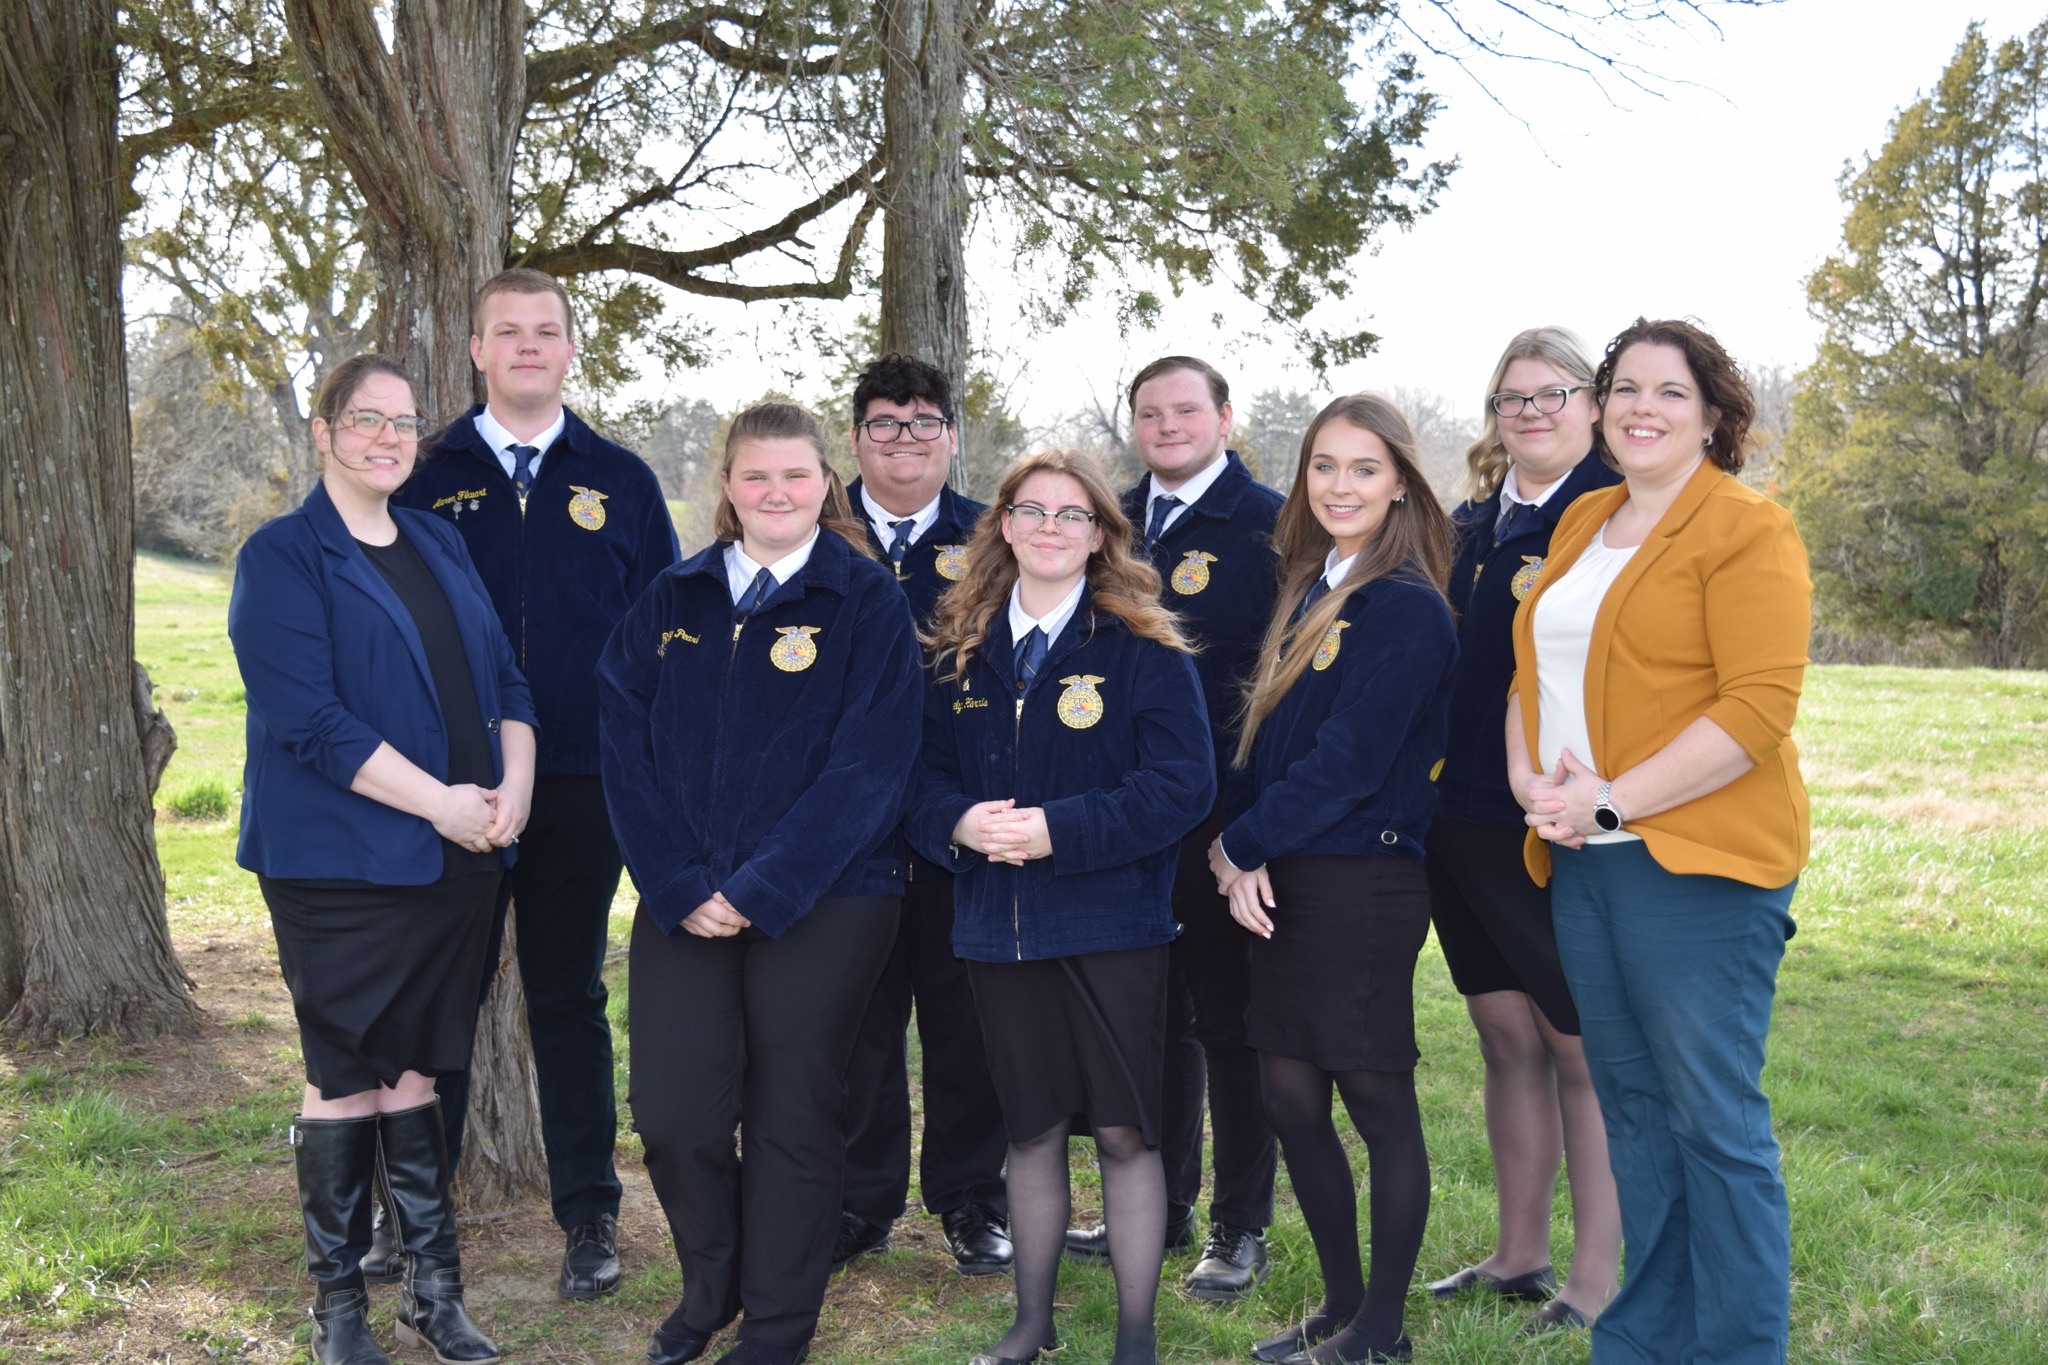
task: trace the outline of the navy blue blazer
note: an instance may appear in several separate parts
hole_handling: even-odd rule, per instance
[[[1200,651],[1195,662],[1210,720],[1222,786],[1232,796],[1226,807],[1240,807],[1247,798],[1241,774],[1229,769],[1229,757],[1236,747],[1244,684],[1257,666],[1260,648],[1278,593],[1278,561],[1271,539],[1283,496],[1256,481],[1235,451],[1228,451],[1225,472],[1164,533],[1150,555],[1163,580],[1162,603],[1177,612]],[[1150,477],[1125,492],[1122,507],[1142,544]]]
[[[1580,461],[1539,509],[1521,514],[1509,538],[1496,542],[1493,534],[1500,507],[1500,490],[1481,502],[1461,504],[1451,515],[1457,540],[1448,593],[1457,620],[1460,658],[1452,689],[1444,768],[1438,781],[1439,816],[1524,830],[1524,813],[1508,784],[1505,753],[1506,702],[1514,670],[1512,627],[1516,611],[1542,573],[1553,529],[1566,510],[1581,495],[1621,480],[1594,452]]]
[[[1453,623],[1443,599],[1424,582],[1384,577],[1353,591],[1325,643],[1330,662],[1306,669],[1259,727],[1252,756],[1254,801],[1222,831],[1224,850],[1233,865],[1249,871],[1278,856],[1331,854],[1419,859],[1436,802],[1433,777],[1443,753],[1450,687],[1458,652]]]
[[[597,658],[614,626],[661,571],[680,559],[677,538],[656,475],[636,454],[598,435],[574,413],[564,409],[565,430],[546,451],[523,512],[509,476],[475,427],[481,404],[432,437],[414,474],[394,497],[393,503],[432,512],[458,529],[494,602],[544,723],[536,765],[540,774],[595,774],[600,770],[595,675]]]
[[[446,781],[449,749],[425,649],[411,616],[351,535],[322,484],[317,483],[299,508],[261,526],[239,550],[227,621],[247,699],[244,789],[237,862],[246,869],[279,879],[350,879],[389,885],[421,885],[439,880],[444,866],[442,841],[430,822],[348,790],[363,765],[383,742],[432,776]],[[459,628],[492,752],[494,782],[503,777],[500,725],[504,719],[536,724],[531,698],[487,593],[455,531],[429,515],[393,508],[393,519],[441,584]],[[516,848],[505,849],[504,863],[512,865]]]
[[[861,556],[834,532],[821,530],[808,563],[745,621],[738,623],[725,572],[725,544],[716,543],[662,574],[613,631],[597,666],[605,792],[615,834],[642,901],[664,933],[676,935],[684,918],[719,891],[762,932],[778,938],[825,895],[900,894],[904,870],[896,828],[916,760],[922,672],[909,607],[889,568]]]
[[[1196,671],[1188,655],[1130,634],[1120,620],[1083,603],[1055,639],[1028,695],[1018,701],[1007,607],[999,612],[963,680],[933,681],[924,698],[924,760],[906,826],[915,849],[955,871],[953,948],[964,959],[995,962],[1048,958],[1169,943],[1178,930],[1169,904],[1179,842],[1208,813],[1215,796],[1214,760]],[[951,844],[960,815],[978,802],[1004,798],[1044,810],[1053,853],[1017,868]]]

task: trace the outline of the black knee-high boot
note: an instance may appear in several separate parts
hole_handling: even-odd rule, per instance
[[[318,1365],[389,1365],[389,1359],[373,1339],[366,1322],[367,1295],[359,1266],[370,1241],[370,1195],[378,1141],[378,1119],[374,1116],[349,1119],[295,1119],[291,1134],[305,1235],[307,1270],[315,1285],[312,1350]]]
[[[442,1365],[490,1365],[500,1359],[497,1347],[474,1326],[465,1310],[443,1129],[437,1100],[415,1108],[379,1116],[379,1161],[394,1243],[403,1254],[404,1276],[396,1327],[402,1344],[431,1346]]]

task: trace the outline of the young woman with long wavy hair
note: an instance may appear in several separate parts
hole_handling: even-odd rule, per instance
[[[1421,1243],[1429,1203],[1429,1168],[1414,1090],[1413,968],[1430,922],[1422,843],[1435,802],[1433,776],[1443,751],[1456,637],[1443,591],[1451,544],[1449,526],[1416,461],[1413,431],[1397,407],[1366,393],[1337,399],[1320,412],[1304,437],[1293,487],[1274,530],[1283,582],[1247,702],[1236,762],[1250,769],[1254,797],[1211,846],[1212,867],[1239,923],[1257,934],[1246,1031],[1260,1057],[1264,1102],[1322,1266],[1325,1301],[1307,1320],[1257,1344],[1256,1358],[1295,1364],[1409,1359],[1401,1308]],[[1371,1279],[1361,1273],[1352,1172],[1330,1112],[1333,1085],[1371,1155]]]
[[[1101,467],[1087,455],[1057,452],[1031,456],[1012,469],[966,548],[966,575],[941,601],[927,642],[937,673],[926,695],[923,767],[906,828],[918,851],[956,872],[954,946],[967,965],[1008,1140],[1007,1183],[1017,1282],[1016,1322],[975,1365],[1016,1365],[1057,1344],[1052,1309],[1070,1202],[1066,1145],[1073,1115],[1086,1114],[1097,1144],[1119,1301],[1114,1362],[1133,1365],[1155,1362],[1154,1312],[1166,1221],[1165,1177],[1159,1153],[1168,946],[1176,933],[1170,899],[1178,843],[1211,806],[1215,784],[1209,729],[1189,645],[1159,599],[1157,572],[1131,552],[1131,528]]]

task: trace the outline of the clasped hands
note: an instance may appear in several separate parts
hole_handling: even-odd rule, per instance
[[[1223,851],[1220,836],[1208,848],[1209,868],[1217,881],[1218,893],[1227,897],[1233,918],[1245,928],[1263,938],[1271,939],[1275,927],[1267,911],[1277,908],[1267,869],[1263,866],[1244,871],[1231,864]]]
[[[1517,793],[1527,813],[1524,820],[1543,840],[1576,849],[1585,846],[1587,834],[1599,830],[1594,818],[1594,800],[1601,776],[1580,762],[1568,749],[1563,749],[1555,772],[1525,774],[1526,781]]]
[[[1021,866],[1025,861],[1049,857],[1052,851],[1043,808],[1018,808],[1014,799],[978,802],[961,815],[952,832],[951,843],[987,856],[990,862]]]
[[[479,852],[506,847],[516,841],[527,820],[530,808],[530,795],[514,791],[510,783],[493,790],[465,783],[445,786],[442,796],[442,809],[432,823],[441,836],[466,849]]]
[[[722,892],[717,892],[682,920],[682,927],[695,936],[713,938],[734,936],[752,924],[724,896]]]

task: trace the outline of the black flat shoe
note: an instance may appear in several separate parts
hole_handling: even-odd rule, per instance
[[[1444,1279],[1429,1284],[1425,1287],[1434,1299],[1449,1300],[1469,1291],[1485,1291],[1500,1297],[1542,1304],[1549,1301],[1557,1288],[1553,1267],[1547,1264],[1536,1270],[1519,1276],[1504,1278],[1494,1276],[1475,1267],[1467,1267]]]
[[[1281,1332],[1256,1342],[1251,1352],[1254,1359],[1272,1365],[1303,1352],[1335,1335],[1348,1324],[1349,1318],[1319,1312]]]
[[[971,1357],[968,1365],[1032,1365],[1040,1359],[1041,1354],[1056,1353],[1061,1347],[1055,1331],[1041,1347],[1022,1359],[999,1356],[988,1352],[977,1353]]]
[[[1379,1365],[1383,1362],[1409,1362],[1412,1358],[1412,1347],[1408,1338],[1404,1335],[1397,1340],[1392,1350],[1385,1352],[1370,1348],[1363,1356],[1353,1357],[1337,1354],[1324,1361],[1317,1360],[1305,1350],[1283,1357],[1277,1365]]]
[[[1589,1328],[1593,1320],[1562,1299],[1554,1298],[1526,1318],[1517,1335],[1524,1337],[1533,1337],[1555,1332]]]

